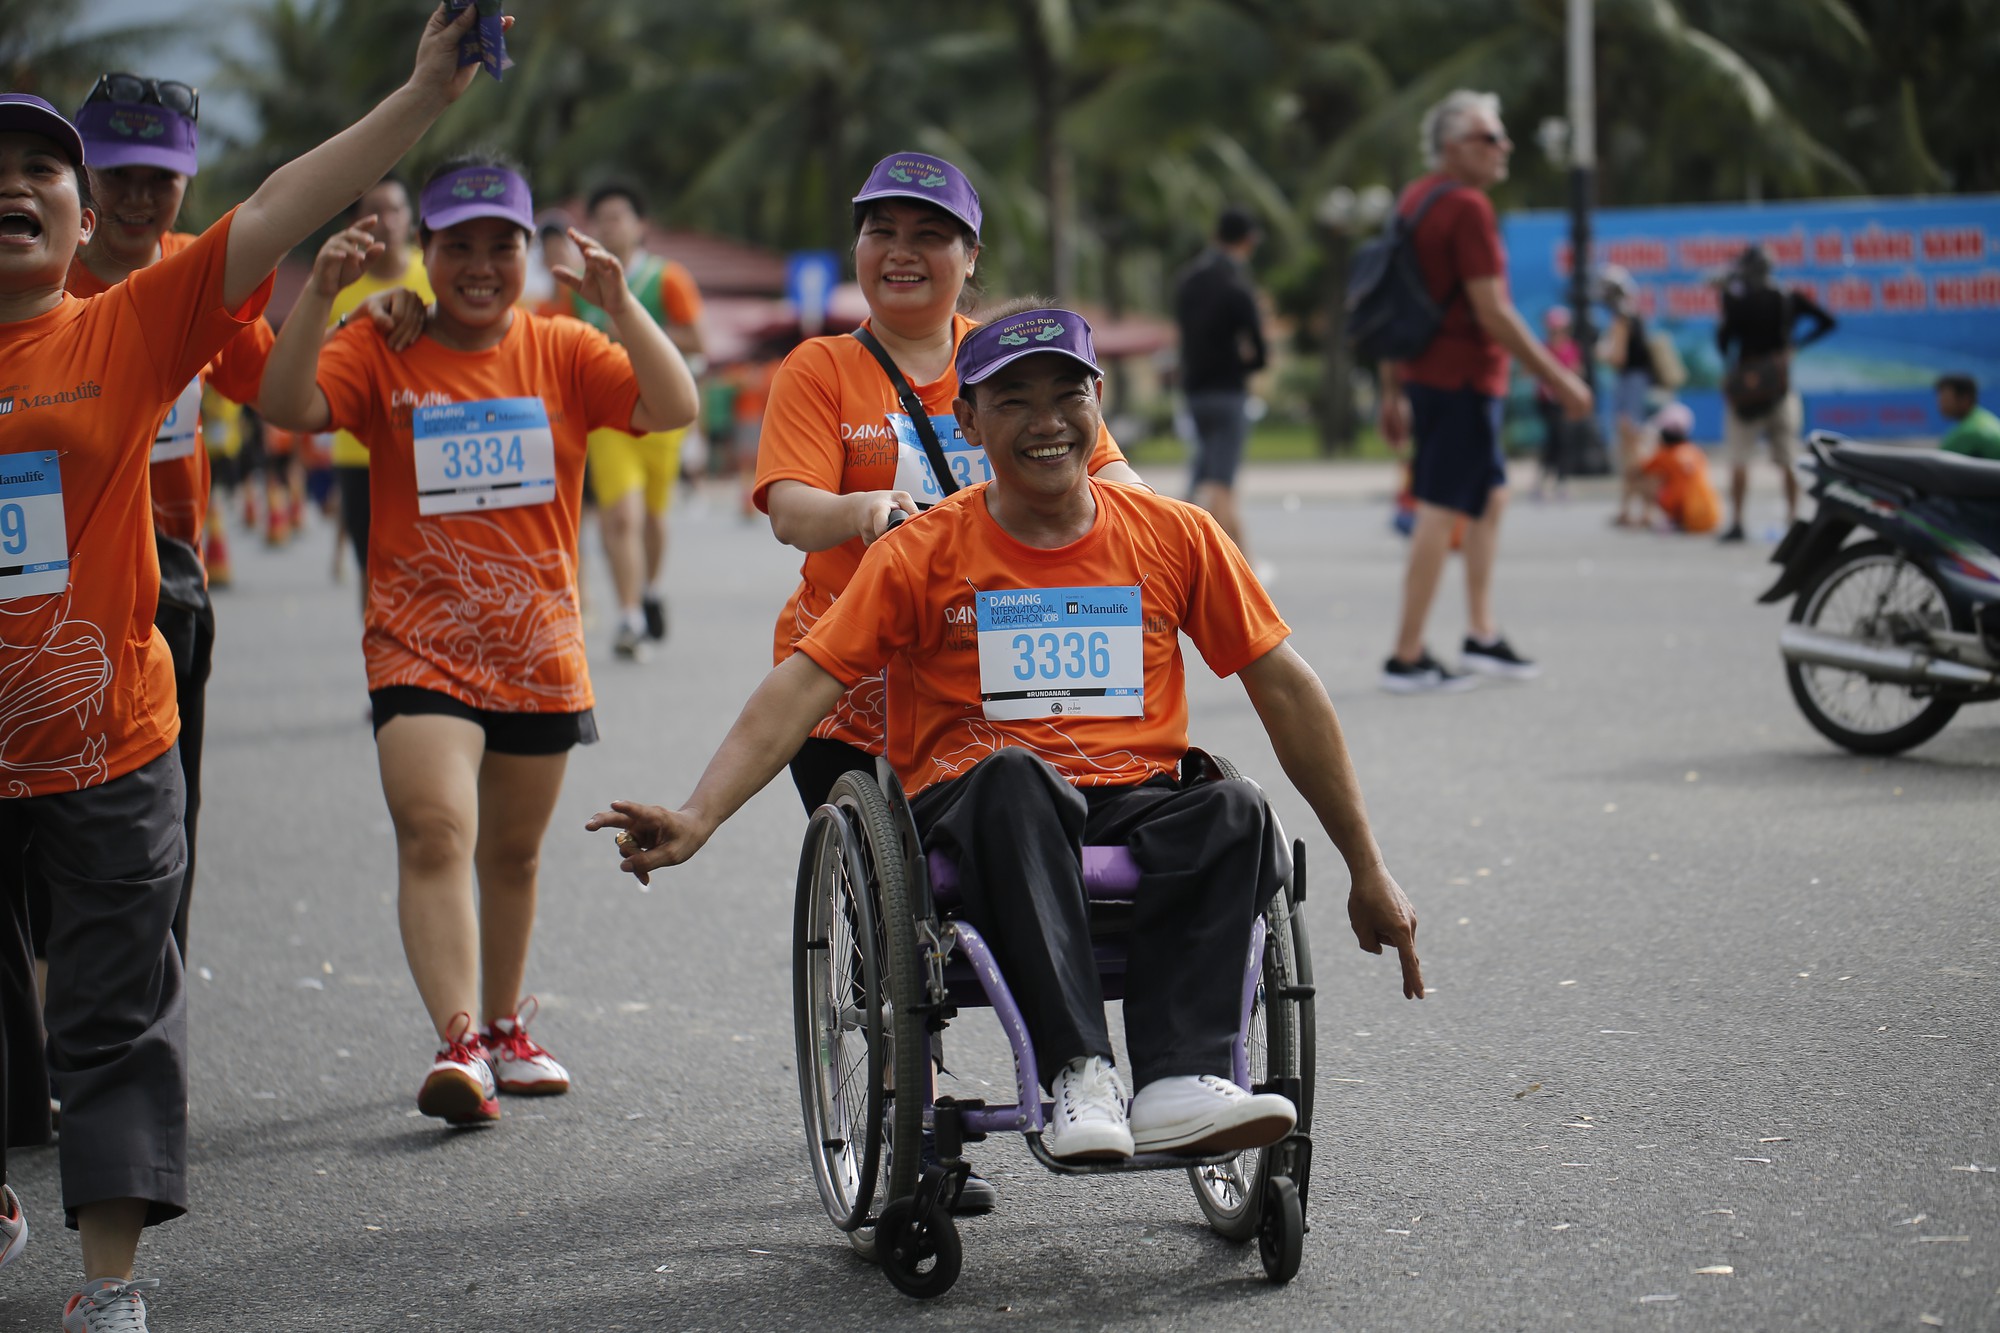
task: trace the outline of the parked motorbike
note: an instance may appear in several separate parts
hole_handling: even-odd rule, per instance
[[[1942,452],[1856,443],[1829,432],[1814,432],[1802,463],[1818,506],[1812,519],[1796,521],[1772,557],[1783,573],[1759,601],[1770,604],[1797,595],[1779,642],[1792,695],[1810,723],[1832,741],[1854,752],[1893,755],[1934,737],[1965,704],[2000,700],[2000,464]],[[1873,535],[1849,542],[1858,529]]]

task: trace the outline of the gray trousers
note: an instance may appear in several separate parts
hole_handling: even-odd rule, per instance
[[[177,753],[172,749],[134,772],[82,791],[0,801],[0,987],[4,1090],[0,1103],[10,1116],[0,1143],[16,1146],[46,1141],[47,1078],[53,1072],[64,1103],[59,1165],[69,1225],[84,1205],[123,1198],[148,1200],[147,1226],[173,1219],[186,1211],[187,1108],[186,1021],[182,966],[171,934],[186,867],[183,782]],[[32,961],[22,926],[28,883],[46,884],[50,908],[45,1053],[32,1006],[16,1000],[33,994]],[[28,1106],[31,1123],[17,1127],[13,1113]],[[36,1124],[31,1110],[38,1099],[43,1110]]]

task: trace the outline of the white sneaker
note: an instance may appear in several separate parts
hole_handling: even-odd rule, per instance
[[[1200,1156],[1264,1147],[1285,1137],[1296,1123],[1296,1110],[1287,1098],[1274,1094],[1250,1094],[1223,1077],[1205,1075],[1162,1078],[1142,1088],[1131,1106],[1130,1125],[1135,1148],[1140,1152],[1178,1152]]]
[[[450,1124],[459,1126],[495,1122],[501,1116],[494,1077],[478,1034],[471,1029],[470,1015],[462,1011],[454,1017],[448,1040],[437,1054],[418,1095],[418,1108],[424,1115],[443,1119]]]
[[[1104,1057],[1092,1056],[1072,1060],[1059,1072],[1052,1088],[1053,1107],[1043,1132],[1043,1145],[1051,1156],[1065,1160],[1127,1160],[1134,1154],[1134,1139],[1127,1123],[1124,1088],[1114,1067]]]
[[[0,1268],[4,1268],[24,1250],[28,1237],[28,1222],[16,1196],[9,1186],[0,1185]]]
[[[497,1019],[481,1036],[498,1091],[513,1095],[559,1095],[569,1091],[570,1077],[566,1070],[527,1034],[527,1023],[538,1011],[538,1002],[531,995],[520,1002],[515,1015]]]
[[[146,1309],[139,1293],[159,1287],[158,1279],[120,1280],[101,1278],[89,1282],[71,1298],[64,1312],[62,1326],[64,1333],[147,1333]]]

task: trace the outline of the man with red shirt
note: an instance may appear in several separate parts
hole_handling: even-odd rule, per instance
[[[1407,362],[1382,366],[1381,431],[1393,446],[1415,439],[1412,486],[1417,504],[1397,640],[1381,676],[1382,689],[1402,694],[1469,687],[1474,681],[1431,658],[1424,644],[1424,627],[1448,556],[1453,526],[1461,515],[1470,520],[1463,543],[1467,582],[1468,630],[1462,649],[1465,670],[1514,678],[1532,677],[1540,671],[1502,638],[1491,608],[1490,588],[1507,480],[1499,430],[1512,353],[1549,389],[1571,420],[1587,417],[1592,392],[1532,334],[1507,295],[1505,253],[1486,191],[1506,179],[1511,148],[1493,95],[1459,89],[1427,112],[1420,133],[1432,171],[1406,188],[1397,207],[1404,217],[1424,212],[1414,234],[1414,248],[1430,294],[1444,312],[1437,336],[1425,351]]]
[[[1376,847],[1334,708],[1238,549],[1204,510],[1139,489],[1093,481],[1087,469],[1101,426],[1101,381],[1087,323],[1070,310],[1039,309],[998,319],[966,334],[956,355],[959,428],[988,457],[993,480],[966,488],[871,544],[846,590],[753,695],[686,804],[677,810],[618,801],[588,827],[619,827],[622,868],[639,876],[692,857],[721,823],[784,768],[810,731],[858,679],[886,673],[887,758],[912,796],[912,813],[927,844],[956,853],[964,915],[989,939],[1022,1009],[1055,1103],[1042,1143],[1057,1158],[1124,1158],[1147,1150],[1205,1154],[1261,1146],[1289,1133],[1295,1117],[1287,1099],[1238,1089],[1228,1079],[1252,924],[1280,883],[1284,853],[1259,791],[1241,780],[1181,787],[1174,770],[1189,746],[1181,632],[1218,674],[1240,676],[1285,772],[1311,805],[1351,871],[1350,919],[1364,950],[1397,949],[1407,998],[1423,997],[1413,912]],[[1140,867],[1124,1013],[1137,1095],[1128,1111],[1108,1039],[1079,857],[1079,843],[1124,844]]]

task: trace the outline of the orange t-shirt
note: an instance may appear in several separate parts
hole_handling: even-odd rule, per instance
[[[499,345],[481,352],[454,352],[427,336],[400,354],[390,351],[371,321],[352,322],[321,349],[316,379],[330,406],[333,426],[350,431],[370,449],[371,521],[363,646],[370,690],[409,685],[444,693],[480,710],[513,713],[577,712],[593,706],[576,589],[578,535],[587,432],[602,427],[628,428],[640,392],[627,354],[578,319],[545,318],[517,308]]]
[[[1088,535],[1052,551],[1023,545],[1003,531],[986,508],[985,486],[973,487],[889,534],[870,549],[846,591],[796,647],[848,687],[886,670],[887,757],[911,793],[957,776],[1007,744],[1031,749],[1080,786],[1131,785],[1174,771],[1187,748],[1188,711],[1179,634],[1186,633],[1218,677],[1232,675],[1283,643],[1290,631],[1237,549],[1205,510],[1132,487],[1091,483],[1098,514]]]
[[[767,513],[769,488],[779,480],[797,480],[834,495],[902,488],[924,505],[939,500],[921,442],[881,366],[857,339],[843,335],[812,338],[789,353],[771,382],[760,435],[754,502]],[[858,537],[804,557],[800,583],[778,617],[774,637],[774,662],[782,662],[846,588],[867,549]],[[962,487],[991,478],[982,452],[963,441],[951,409],[959,388],[954,367],[935,381],[912,387],[932,417],[937,436]],[[812,734],[882,753],[880,683],[862,680]],[[1103,429],[1089,465],[1093,473],[1125,456]],[[953,350],[975,322],[960,314],[953,319]]]
[[[1692,533],[1704,533],[1714,530],[1720,523],[1720,505],[1710,477],[1707,458],[1697,445],[1687,442],[1660,447],[1644,464],[1644,471],[1661,479],[1656,502],[1681,530]]]
[[[173,666],[167,647],[153,627],[160,581],[146,473],[155,431],[165,411],[211,359],[261,313],[271,291],[269,279],[235,312],[223,308],[223,275],[231,213],[182,250],[93,299],[66,297],[49,313],[0,326],[0,798],[21,798],[89,788],[134,771],[168,750],[179,732]]]
[[[264,367],[275,338],[270,325],[262,317],[251,320],[162,413],[154,433],[150,477],[154,528],[159,534],[181,541],[199,553],[207,516],[211,481],[210,461],[200,433],[200,395],[203,382],[238,404],[253,404],[260,389]],[[100,295],[109,288],[79,257],[71,264],[65,288],[80,299]],[[184,250],[197,241],[196,235],[171,231],[161,235],[161,261]]]

